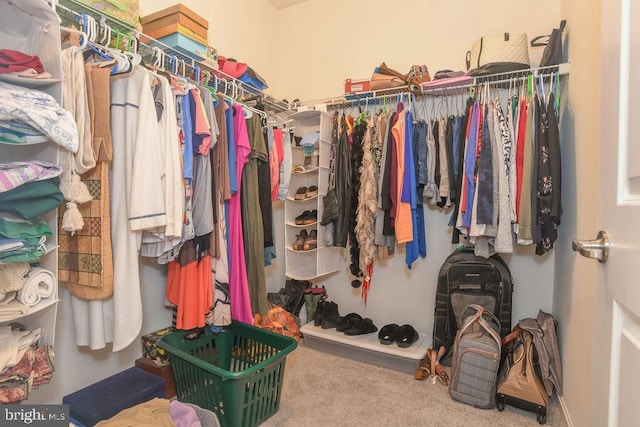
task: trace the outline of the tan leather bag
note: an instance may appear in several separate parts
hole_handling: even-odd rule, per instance
[[[371,90],[375,91],[376,90],[387,89],[405,86],[406,84],[406,76],[390,68],[383,62],[373,73],[371,79]]]
[[[510,349],[504,361],[498,376],[497,398],[498,402],[507,397],[506,403],[510,403],[509,398],[513,398],[535,405],[541,409],[544,408],[546,415],[546,409],[549,405],[549,398],[534,364],[534,347],[531,333],[516,326],[513,332],[504,338],[505,347]]]
[[[370,87],[372,91],[384,89],[388,89],[392,88],[401,87],[406,85],[404,81],[398,77],[390,75],[382,74],[374,72],[372,75]]]

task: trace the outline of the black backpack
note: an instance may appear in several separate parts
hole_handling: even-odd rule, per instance
[[[494,255],[488,258],[479,257],[475,255],[472,248],[463,247],[458,249],[448,256],[441,267],[439,273],[436,294],[432,348],[437,350],[443,345],[447,350],[442,362],[446,365],[450,358],[456,333],[459,327],[458,320],[461,312],[468,304],[477,304],[494,314],[500,321],[500,334],[503,338],[511,332],[512,299],[513,281],[509,268],[499,255]]]

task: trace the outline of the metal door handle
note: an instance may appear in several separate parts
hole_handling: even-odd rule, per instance
[[[572,249],[578,252],[584,257],[597,259],[601,263],[605,263],[608,257],[610,245],[608,234],[604,231],[599,231],[596,240],[582,240],[574,239],[572,243]]]

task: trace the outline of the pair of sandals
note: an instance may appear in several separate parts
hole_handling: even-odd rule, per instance
[[[306,210],[300,215],[296,217],[295,218],[295,224],[298,225],[309,225],[314,223],[317,222],[318,214],[317,210],[315,209],[313,210]]]
[[[442,346],[436,351],[430,347],[427,351],[426,357],[420,360],[418,369],[416,369],[414,376],[416,380],[425,380],[432,376],[433,378],[433,383],[440,383],[441,385],[448,386],[449,382],[449,377],[444,367],[439,362],[446,351],[446,347]]]
[[[318,187],[314,185],[307,187],[301,187],[297,189],[295,196],[295,200],[305,200],[309,199],[318,195]]]
[[[307,251],[312,250],[317,248],[317,230],[314,229],[309,232],[306,230],[302,230],[299,235],[296,236],[296,241],[292,244],[292,249],[296,251]]]
[[[388,324],[383,327],[378,334],[378,338],[381,344],[386,345],[390,345],[395,342],[400,348],[407,348],[414,344],[419,338],[419,334],[412,325],[408,324],[400,326],[396,324]]]

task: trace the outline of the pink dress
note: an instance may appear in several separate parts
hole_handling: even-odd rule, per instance
[[[244,166],[247,163],[251,148],[246,126],[243,109],[240,105],[234,104],[234,116],[233,120],[236,149],[236,176],[238,184],[238,191],[231,198],[229,202],[229,217],[227,221],[229,229],[230,271],[229,283],[230,287],[231,315],[232,319],[253,325],[253,317],[250,300],[245,258],[241,211],[241,179]]]

